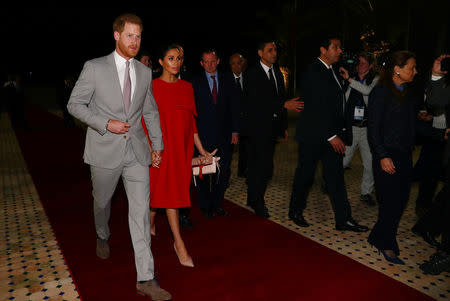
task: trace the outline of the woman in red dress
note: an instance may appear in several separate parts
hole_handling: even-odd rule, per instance
[[[161,157],[155,159],[150,170],[150,196],[151,218],[151,233],[155,235],[155,225],[156,209],[165,208],[171,230],[173,234],[175,251],[181,264],[185,266],[194,267],[193,262],[186,249],[180,233],[178,209],[191,206],[189,191],[192,173],[191,163],[194,152],[194,143],[201,155],[210,156],[203,148],[197,132],[195,116],[197,115],[192,85],[188,82],[177,78],[181,66],[182,54],[177,44],[171,44],[162,51],[159,61],[163,69],[161,76],[153,81],[153,94],[158,106],[161,128],[163,136],[164,150]]]

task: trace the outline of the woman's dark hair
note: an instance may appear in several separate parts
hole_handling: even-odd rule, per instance
[[[158,59],[164,60],[164,58],[170,50],[174,49],[178,49],[180,51],[181,46],[179,44],[175,43],[167,43],[169,44],[163,45],[160,49],[160,50],[158,54]]]
[[[396,51],[389,56],[381,72],[380,83],[389,89],[389,91],[401,101],[403,101],[406,93],[406,88],[402,91],[396,88],[393,81],[394,71],[394,66],[398,66],[402,68],[406,65],[409,59],[414,58],[415,60],[415,54],[409,51]]]

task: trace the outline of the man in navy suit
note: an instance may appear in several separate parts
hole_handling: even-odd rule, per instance
[[[298,164],[295,174],[288,217],[297,225],[303,227],[308,227],[309,223],[303,218],[303,212],[306,207],[307,196],[313,180],[315,171],[318,161],[322,161],[324,177],[334,212],[337,230],[348,230],[358,232],[368,231],[367,227],[357,224],[352,218],[350,205],[348,201],[346,188],[344,180],[343,157],[345,153],[345,142],[349,139],[345,130],[348,126],[344,118],[343,103],[343,88],[332,68],[332,64],[337,63],[342,53],[341,44],[339,38],[324,38],[319,44],[320,55],[310,66],[302,78],[300,90],[304,101],[304,111],[300,114],[297,125],[296,139],[298,143]]]
[[[222,207],[222,203],[231,172],[230,167],[232,152],[232,144],[238,144],[239,118],[239,97],[236,85],[231,75],[227,73],[218,72],[217,67],[220,61],[215,50],[210,49],[203,52],[200,63],[204,70],[200,75],[193,80],[193,86],[198,116],[197,117],[197,123],[198,133],[204,147],[209,152],[218,150],[216,156],[220,156],[220,172],[210,176],[205,176],[203,180],[198,182],[198,198],[199,206],[204,216],[213,219],[215,215],[224,216],[228,214]]]

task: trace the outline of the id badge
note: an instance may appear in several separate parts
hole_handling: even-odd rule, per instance
[[[354,116],[354,120],[356,120],[360,121],[364,119],[364,106],[355,106]]]

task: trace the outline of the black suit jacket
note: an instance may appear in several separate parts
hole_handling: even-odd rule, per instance
[[[201,72],[201,74],[195,78],[192,83],[194,91],[194,95],[198,114],[197,119],[197,125],[199,136],[206,150],[211,151],[218,147],[222,144],[231,143],[231,137],[232,133],[239,133],[239,108],[238,91],[233,79],[230,74],[226,73],[218,72],[217,78],[218,84],[218,97],[217,104],[214,104],[211,92],[205,72]]]
[[[409,94],[405,96],[405,100],[400,102],[384,85],[378,85],[372,91],[369,97],[368,135],[369,142],[374,158],[379,160],[399,153],[409,154],[414,147],[416,118],[414,96]]]
[[[246,75],[242,72],[240,76],[242,80],[242,85],[243,86],[239,87],[236,81],[236,79],[233,73],[231,72],[231,76],[235,83],[238,90],[240,114],[239,125],[239,131],[240,137],[247,136],[248,136],[248,107],[249,109],[248,100],[245,92],[246,90],[246,84],[247,84],[245,80]]]
[[[304,102],[304,109],[299,115],[295,137],[297,141],[308,142],[327,142],[328,139],[335,135],[339,136],[348,145],[350,141],[345,128],[351,127],[351,121],[344,119],[343,94],[343,89],[339,85],[330,70],[317,58],[309,67],[303,75],[301,79],[300,89],[301,97]]]
[[[244,77],[244,91],[246,99],[248,118],[248,135],[256,137],[261,136],[265,137],[270,136],[275,137],[280,136],[284,137],[284,132],[287,128],[287,118],[286,109],[284,109],[284,103],[286,99],[285,92],[285,87],[283,75],[277,66],[273,68],[278,90],[278,95],[274,96],[271,83],[260,62],[247,71]]]

